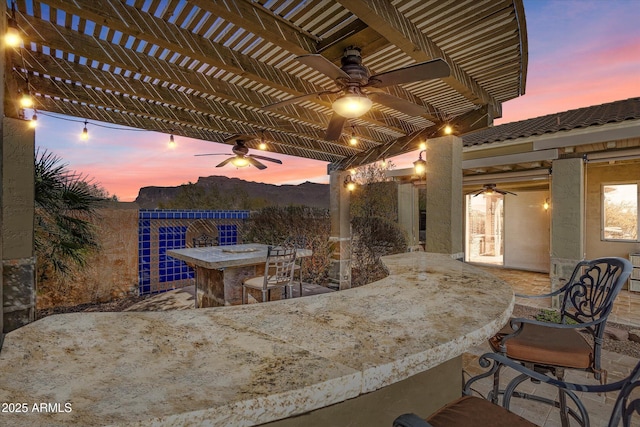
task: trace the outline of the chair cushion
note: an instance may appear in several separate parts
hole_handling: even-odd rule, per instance
[[[561,329],[531,324],[525,324],[522,333],[517,336],[506,341],[507,351],[507,357],[514,359],[543,365],[582,369],[589,369],[593,363],[593,346],[575,329]],[[494,351],[498,352],[500,341],[504,336],[513,332],[508,323],[498,334],[488,340]]]
[[[257,276],[244,280],[243,286],[248,287],[254,289],[258,289],[262,290],[264,282],[264,276]],[[281,283],[277,284],[268,284],[266,289],[271,289],[288,285],[288,283]]]
[[[484,399],[474,396],[463,396],[461,398],[449,403],[430,416],[426,421],[435,427],[467,427],[471,426],[480,427],[536,427],[536,425],[521,417],[507,410]]]

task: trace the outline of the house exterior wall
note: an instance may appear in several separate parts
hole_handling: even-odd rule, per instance
[[[516,196],[505,196],[504,243],[504,267],[543,272],[549,272],[550,218],[550,211],[543,209],[543,204],[549,196],[549,191],[519,191]]]
[[[588,164],[586,170],[586,241],[586,258],[593,258],[607,256],[617,256],[627,258],[631,252],[640,252],[640,242],[604,241],[602,237],[602,184],[640,183],[640,160],[625,164],[617,162],[613,164],[603,163]]]

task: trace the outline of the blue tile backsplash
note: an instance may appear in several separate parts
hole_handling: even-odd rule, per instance
[[[219,245],[229,245],[239,243],[238,228],[249,216],[249,211],[243,210],[220,211],[202,210],[152,210],[140,209],[139,214],[138,240],[139,262],[139,290],[140,294],[156,293],[191,285],[193,284],[193,270],[183,262],[166,256],[166,250],[185,248],[185,236],[188,225],[195,220],[202,219],[213,220],[218,230]]]

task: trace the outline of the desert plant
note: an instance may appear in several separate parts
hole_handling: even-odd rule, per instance
[[[328,280],[328,275],[330,264],[330,247],[329,243],[330,229],[330,220],[329,211],[301,206],[268,206],[258,211],[252,212],[251,217],[242,227],[243,242],[256,242],[277,245],[292,239],[298,242],[304,242],[305,248],[313,250],[313,256],[302,261],[302,278],[306,281],[321,284],[325,284]]]
[[[536,320],[552,323],[561,323],[561,317],[559,312],[555,310],[549,309],[542,309],[535,317]],[[567,324],[576,324],[579,323],[570,318],[566,317],[564,322]]]
[[[67,165],[62,163],[60,158],[48,151],[37,149],[35,163],[35,212],[34,245],[37,258],[38,275],[41,280],[50,275],[65,275],[75,266],[84,266],[89,251],[96,250],[99,246],[91,219],[95,217],[97,208],[104,199],[100,196],[99,187],[91,183],[85,176],[67,169]]]

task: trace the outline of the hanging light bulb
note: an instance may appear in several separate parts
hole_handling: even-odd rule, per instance
[[[267,144],[263,141],[261,141],[258,148],[261,150],[266,150],[267,146]]]
[[[168,146],[170,149],[174,149],[178,146],[177,145],[175,141],[174,136],[175,135],[171,134],[169,140]]]
[[[444,128],[444,134],[447,135],[451,135],[453,131],[453,129],[450,125],[446,125]]]
[[[88,140],[88,132],[87,125],[88,123],[85,119],[84,123],[84,127],[80,136],[81,140],[86,141]]]
[[[356,187],[356,183],[353,180],[351,175],[347,175],[345,179],[343,184],[346,189],[350,192],[354,191]]]
[[[543,204],[543,208],[546,212],[548,210],[550,206],[548,197]]]
[[[32,116],[29,124],[30,128],[34,128],[33,129],[37,127],[37,115],[35,111],[34,112]]]
[[[380,163],[381,167],[386,168],[387,166],[387,162],[385,158],[383,158]]]
[[[419,144],[419,149],[421,150],[425,150],[426,148],[426,143],[425,141],[421,141]]]
[[[23,108],[29,108],[33,107],[34,104],[32,96],[27,92],[23,92],[21,97],[20,100],[20,106]]]
[[[16,19],[15,18],[16,14],[16,10],[15,1],[13,1],[11,7],[11,15],[7,23],[7,27],[5,35],[5,42],[6,46],[11,47],[17,47],[22,44],[22,40],[21,35],[17,27]]]
[[[350,145],[354,146],[358,144],[358,140],[354,134],[352,133],[351,137],[349,141]]]

